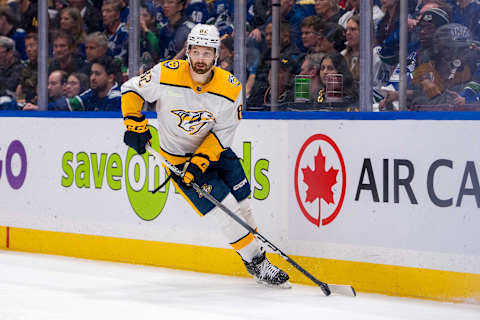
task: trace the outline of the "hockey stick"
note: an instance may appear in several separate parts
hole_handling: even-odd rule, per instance
[[[349,285],[340,285],[328,284],[319,280],[312,275],[262,235],[245,222],[233,212],[212,196],[201,188],[196,183],[192,182],[191,185],[197,192],[210,201],[216,206],[218,207],[247,230],[254,235],[262,242],[274,251],[313,282],[318,285],[326,296],[328,296],[333,293],[350,296],[356,296],[356,293],[353,287]],[[157,160],[169,168],[172,172],[178,176],[182,176],[182,172],[176,167],[165,159],[147,143],[146,148]]]

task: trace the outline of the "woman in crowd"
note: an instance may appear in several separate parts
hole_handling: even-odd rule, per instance
[[[355,15],[347,21],[346,36],[347,43],[346,41],[347,48],[340,53],[345,57],[348,67],[352,74],[354,80],[358,83],[360,76],[359,58],[360,54],[360,20],[359,15]]]
[[[89,80],[88,76],[83,73],[78,72],[74,72],[69,75],[65,84],[65,96],[68,98],[72,98],[87,90],[89,87]]]
[[[63,30],[72,36],[74,40],[75,46],[77,48],[76,53],[84,59],[86,58],[85,51],[85,45],[84,41],[86,35],[84,29],[84,22],[82,17],[80,13],[77,8],[71,7],[67,7],[62,10],[60,14],[60,18],[59,29]]]
[[[341,75],[343,80],[342,87],[342,95],[339,97],[343,105],[347,106],[358,101],[358,88],[354,81],[345,59],[340,53],[330,53],[323,57],[320,63],[320,69],[319,73],[320,77],[321,87],[316,95],[315,103],[323,104],[324,103],[328,103],[327,90],[327,85],[330,75]],[[341,102],[337,100],[334,102]]]

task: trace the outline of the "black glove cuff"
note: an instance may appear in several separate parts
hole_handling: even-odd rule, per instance
[[[133,120],[137,122],[141,122],[145,120],[145,115],[140,116],[142,117],[128,116],[127,116],[122,119],[126,120],[129,119]]]

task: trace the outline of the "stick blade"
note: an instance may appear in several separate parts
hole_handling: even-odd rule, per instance
[[[329,284],[328,287],[329,287],[332,294],[344,295],[345,296],[355,297],[356,295],[355,289],[352,286],[348,285],[341,285]]]

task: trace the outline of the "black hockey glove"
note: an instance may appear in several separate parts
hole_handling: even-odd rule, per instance
[[[198,181],[200,177],[207,169],[210,163],[208,156],[201,154],[194,154],[190,160],[185,163],[182,173],[182,180],[188,187],[194,181]]]
[[[144,154],[146,151],[145,145],[153,138],[148,127],[148,121],[143,114],[141,117],[128,116],[124,118],[124,122],[126,127],[126,131],[123,138],[124,143],[135,150],[139,154]]]

